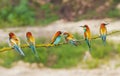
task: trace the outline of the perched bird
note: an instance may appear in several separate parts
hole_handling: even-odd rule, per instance
[[[68,42],[73,45],[77,46],[78,45],[76,40],[74,39],[73,35],[67,32],[64,32],[63,34],[66,42],[68,43]]]
[[[52,38],[52,42],[50,43],[55,45],[59,43],[61,39],[61,36],[62,32],[61,31],[57,31],[53,37]]]
[[[102,23],[100,26],[100,36],[102,40],[104,45],[106,44],[106,40],[107,30],[106,25],[108,24]]]
[[[20,55],[25,56],[21,48],[20,47],[20,41],[18,37],[12,32],[10,32],[9,35],[9,45],[17,51]]]
[[[38,54],[35,47],[35,38],[33,36],[31,32],[27,32],[26,35],[27,41],[29,46],[32,50],[36,57],[38,57]]]
[[[91,49],[91,43],[90,45],[91,37],[91,33],[89,28],[88,25],[83,25],[85,26],[81,26],[79,27],[83,27],[84,31],[84,37],[87,44],[89,48],[89,52]]]

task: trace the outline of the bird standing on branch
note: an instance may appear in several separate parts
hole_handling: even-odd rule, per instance
[[[21,48],[20,47],[20,39],[12,32],[10,32],[9,35],[9,45],[17,51],[20,55],[25,56]]]
[[[73,35],[67,32],[64,32],[63,34],[66,42],[68,43],[68,42],[73,45],[76,46],[78,45],[76,40],[74,39]]]
[[[102,40],[104,45],[106,44],[106,40],[107,30],[106,25],[108,24],[102,23],[100,26],[100,36]]]
[[[59,43],[61,39],[61,36],[62,32],[61,31],[57,31],[53,37],[52,38],[52,42],[50,43],[55,45]]]
[[[27,41],[29,46],[32,50],[36,57],[38,57],[38,54],[35,47],[35,38],[33,36],[31,32],[27,32],[26,35]]]
[[[83,25],[85,26],[79,26],[82,27],[84,30],[84,37],[87,44],[89,48],[89,51],[91,51],[91,44],[90,43],[91,39],[91,35],[90,28],[89,29],[88,25]]]

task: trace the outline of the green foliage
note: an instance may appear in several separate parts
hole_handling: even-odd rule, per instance
[[[120,1],[120,0],[111,0],[114,2],[112,3],[118,4]]]
[[[56,13],[56,10],[58,10],[58,7],[53,7],[53,5],[49,3],[45,4],[41,6],[40,5],[40,10],[45,13],[43,15],[44,17],[39,20],[39,23],[43,25],[49,24],[50,23],[54,21],[59,19],[59,17]],[[53,11],[54,11],[54,12],[53,13]]]
[[[100,63],[101,62],[97,59],[93,59],[95,60],[87,61],[85,61],[87,62],[83,64],[86,64],[86,67],[82,67],[84,68],[93,69],[99,67]]]
[[[120,56],[120,43],[118,46],[117,44],[117,49],[119,49],[115,52],[118,53]]]
[[[120,2],[120,0],[116,0],[108,1],[109,4],[110,2],[110,6],[107,8],[103,8],[105,9],[104,12],[100,11],[100,13],[99,15],[97,11],[96,13],[96,9],[101,6],[103,6],[99,4],[104,4],[105,1],[96,1],[96,4],[90,4],[93,6],[86,9],[86,7],[85,6],[81,6],[78,2],[77,5],[73,5],[77,3],[73,3],[78,1],[77,0],[73,1],[67,1],[70,3],[67,3],[72,5],[65,5],[64,3],[56,4],[53,2],[46,3],[42,5],[33,0],[17,0],[13,1],[9,0],[0,0],[0,27],[11,27],[24,26],[28,26],[43,25],[43,26],[48,24],[54,21],[59,19],[60,17],[64,17],[64,19],[68,19],[73,17],[73,20],[78,21],[78,20],[89,19],[99,19],[108,17],[113,18],[119,18],[120,16],[120,10],[118,9],[116,9],[116,5]],[[72,11],[72,13],[66,12],[64,10],[69,10],[67,11]],[[60,13],[60,9],[64,8],[62,9],[65,9],[62,11]],[[78,14],[82,12],[84,13],[80,14]],[[75,15],[74,17],[71,15]]]
[[[63,45],[60,47],[56,47],[55,49],[55,47],[51,50],[54,50],[50,52],[54,54],[58,57],[55,58],[57,58],[55,62],[52,66],[54,68],[63,68],[61,67],[70,68],[68,67],[72,66],[70,67],[75,66],[82,60],[82,57],[84,53],[84,48],[79,47],[81,46],[76,47],[71,45]]]
[[[110,43],[108,43],[104,46],[102,42],[103,41],[98,40],[94,40],[93,42],[92,40],[92,55],[93,57],[101,59],[109,57],[109,55],[112,55],[110,54],[115,52],[113,52],[114,50],[113,45],[114,47],[114,45]],[[112,46],[112,47],[111,48],[111,46]]]
[[[92,11],[92,10],[88,12],[87,13],[77,17],[79,18],[75,20],[77,20],[90,19],[91,19],[98,16],[99,15],[101,14],[97,14],[96,11]]]
[[[28,2],[28,0],[20,0],[20,3],[16,6],[10,5],[9,3],[9,5],[2,8],[1,7],[0,16],[1,27],[4,26],[4,27],[12,25],[10,26],[16,26],[21,25],[19,26],[31,25],[35,23],[35,13],[33,9],[29,7]],[[3,25],[6,23],[8,25]]]
[[[37,24],[44,25],[48,24],[58,19],[59,19],[59,17],[56,12],[58,9],[58,7],[53,7],[53,5],[49,3],[42,5],[39,7],[37,8],[40,8],[36,10],[35,8],[29,5],[29,0],[20,0],[17,5],[17,2],[16,5],[9,4],[7,1],[1,1],[1,3],[5,3],[5,5],[1,8],[0,9],[1,10],[0,13],[0,21],[1,25],[0,27],[4,27],[17,26],[26,26],[30,25],[32,26]],[[40,13],[38,13],[42,16],[38,18],[37,19],[36,14],[39,9]]]
[[[120,10],[116,9],[112,9],[114,10],[110,10],[107,15],[109,16],[107,17],[116,18],[114,17],[119,18],[120,18]]]
[[[35,21],[35,16],[34,11],[30,8],[29,8],[28,4],[28,0],[21,0],[19,5],[15,7],[14,8],[13,12],[9,14],[8,19],[8,21],[14,23],[18,22],[18,23],[14,25],[22,25],[22,26],[26,25],[30,25],[34,23]],[[16,22],[16,20],[17,20],[17,21]]]

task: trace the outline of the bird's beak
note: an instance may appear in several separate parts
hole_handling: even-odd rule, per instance
[[[79,27],[83,27],[85,26],[81,26]]]
[[[63,33],[65,32],[61,31],[61,35],[63,35]]]
[[[65,35],[65,32],[61,33],[64,35]]]
[[[105,25],[108,25],[110,23],[105,23]]]

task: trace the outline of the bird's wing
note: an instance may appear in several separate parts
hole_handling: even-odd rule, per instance
[[[90,31],[88,31],[84,33],[85,37],[85,40],[86,38],[90,40],[91,39],[91,35]]]
[[[12,46],[17,45],[14,39],[9,39],[9,43],[11,47]]]
[[[35,38],[31,36],[32,37],[28,38],[28,43],[31,44],[35,45]]]
[[[104,28],[101,28],[100,31],[100,35],[106,35],[107,34],[107,30],[105,26]]]
[[[58,44],[60,42],[61,38],[61,36],[58,36],[53,43],[56,44]]]
[[[55,43],[54,42],[59,35],[56,33],[52,38],[51,43]]]
[[[20,44],[20,40],[17,36],[15,39],[14,37],[14,40],[19,47]]]

